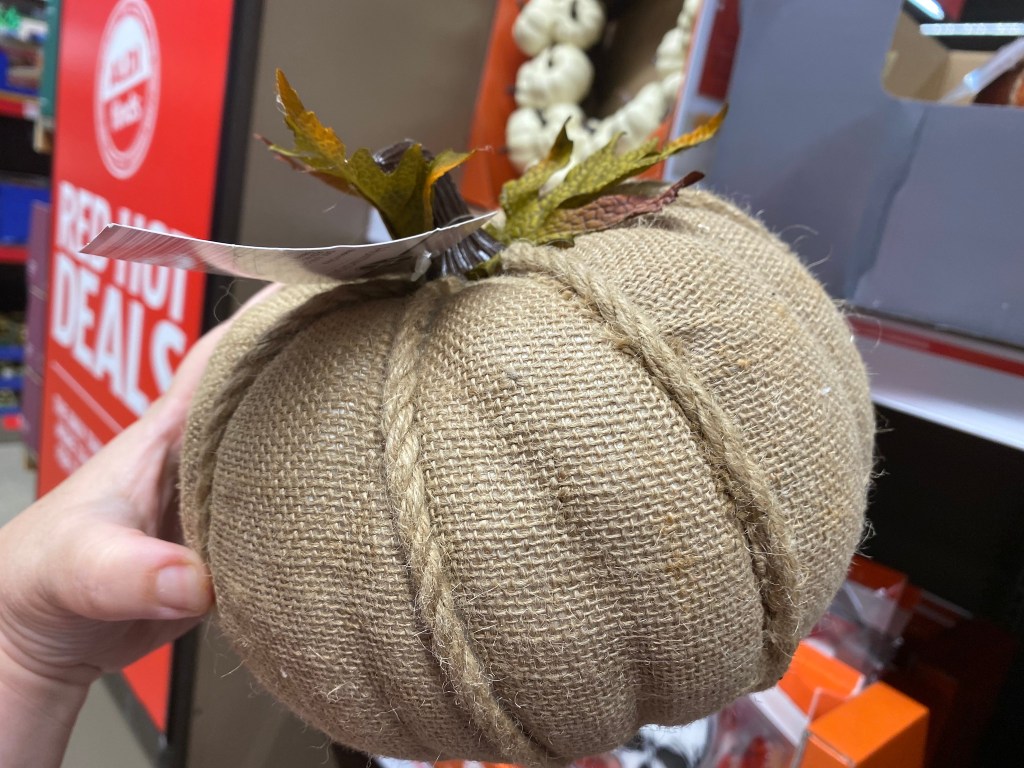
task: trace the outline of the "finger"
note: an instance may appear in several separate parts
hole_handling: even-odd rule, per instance
[[[68,545],[69,551],[52,567],[50,588],[54,602],[72,613],[92,619],[110,621],[145,619],[176,619],[201,616],[209,610],[213,603],[212,586],[207,573],[197,555],[186,547],[146,536],[138,531],[114,525],[92,525]]]
[[[159,479],[168,474],[168,458],[179,441],[191,398],[211,354],[226,328],[218,326],[195,343],[182,362],[168,392],[151,406],[141,417],[118,434],[95,454],[64,483],[74,485],[80,499],[83,491],[86,498],[102,498],[116,493],[133,499],[140,493],[152,493]]]
[[[222,323],[201,337],[190,349],[180,364],[168,390],[143,417],[144,420],[158,422],[172,429],[183,422],[186,412],[211,356],[220,340],[228,330],[229,323]]]

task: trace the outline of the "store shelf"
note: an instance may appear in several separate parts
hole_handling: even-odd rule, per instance
[[[39,103],[37,98],[20,93],[0,89],[0,116],[5,116],[33,120],[39,115]]]
[[[861,315],[849,318],[858,346],[869,370],[873,400],[878,404],[1020,450],[1024,450],[1024,352],[894,320]]]
[[[0,264],[26,264],[27,248],[23,245],[6,245],[0,244]]]

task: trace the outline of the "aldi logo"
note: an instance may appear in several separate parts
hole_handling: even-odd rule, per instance
[[[130,178],[144,162],[151,143],[158,113],[160,89],[160,47],[154,18],[145,0],[122,0],[113,9],[107,21],[100,44],[95,79],[94,115],[97,141],[103,164],[114,177],[120,179]]]

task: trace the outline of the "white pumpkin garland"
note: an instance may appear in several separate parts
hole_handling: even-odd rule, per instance
[[[606,119],[587,118],[579,106],[589,92],[594,76],[593,67],[585,52],[603,37],[605,22],[604,8],[598,0],[528,0],[513,25],[513,36],[518,47],[532,58],[523,64],[517,74],[515,93],[517,108],[510,116],[506,126],[506,144],[510,161],[521,172],[545,157],[563,124],[568,120],[567,130],[575,145],[570,167],[606,144],[615,133],[624,133],[620,146],[630,148],[640,145],[663,121],[681,87],[694,20],[701,0],[685,0],[676,25],[665,34],[657,49],[655,66],[660,80],[646,85],[628,102]]]

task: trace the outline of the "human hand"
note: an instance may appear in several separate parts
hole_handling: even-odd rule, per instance
[[[227,324],[223,324],[197,342],[181,364],[172,386],[139,420],[116,437],[69,478],[0,530],[0,723],[0,765],[57,765],[89,685],[104,673],[116,670],[180,635],[199,622],[214,602],[208,572],[195,552],[173,541],[177,528],[175,488],[183,426],[193,394],[209,358]]]

